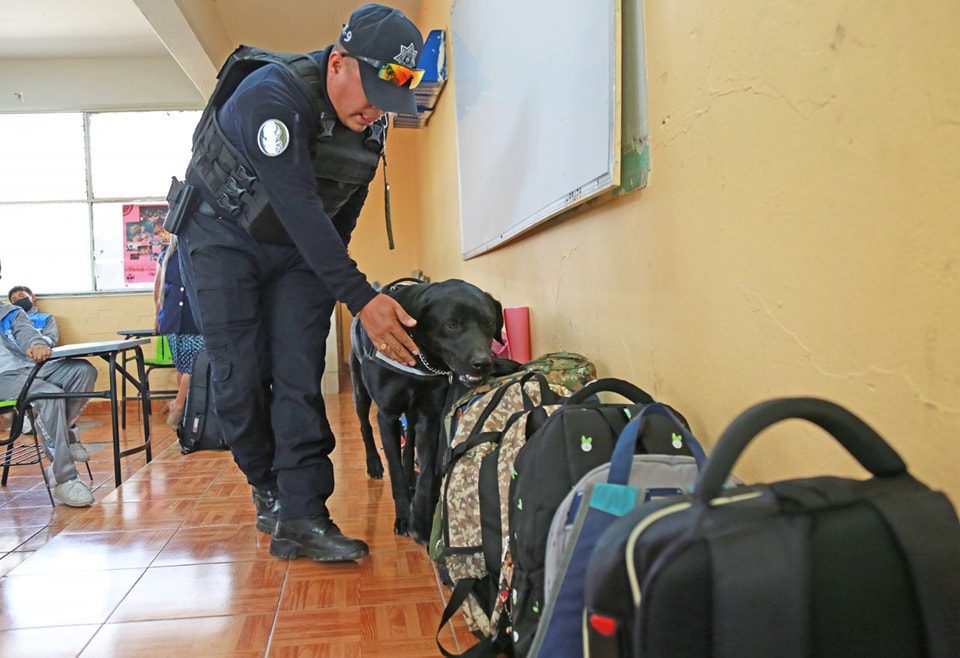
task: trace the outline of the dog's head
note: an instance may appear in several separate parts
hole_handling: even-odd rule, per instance
[[[455,373],[463,383],[469,386],[477,386],[489,376],[493,367],[491,340],[500,339],[503,326],[502,305],[490,295],[473,285],[461,280],[452,279],[447,281],[403,287],[391,294],[418,323],[413,331],[413,339],[433,367],[445,367]]]

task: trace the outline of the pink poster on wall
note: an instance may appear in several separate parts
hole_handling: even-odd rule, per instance
[[[153,204],[149,205],[123,204],[124,277],[125,283],[148,283],[154,280],[162,250],[169,241],[169,234],[161,228],[168,208],[165,204]]]

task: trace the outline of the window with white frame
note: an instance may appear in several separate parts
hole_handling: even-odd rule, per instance
[[[0,257],[4,286],[27,285],[40,294],[151,289],[153,263],[164,237],[159,229],[171,176],[183,177],[190,155],[192,134],[201,113],[196,111],[141,111],[127,112],[31,114],[0,114]]]

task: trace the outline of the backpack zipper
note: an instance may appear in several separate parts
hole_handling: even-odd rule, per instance
[[[629,536],[626,546],[625,555],[628,577],[635,607],[640,607],[641,593],[639,581],[633,556],[636,544],[642,533],[657,521],[678,512],[684,511],[693,505],[689,502],[683,502],[658,510],[642,520],[633,530]],[[713,507],[752,499],[762,496],[762,491],[753,491],[737,495],[712,499],[709,504]]]

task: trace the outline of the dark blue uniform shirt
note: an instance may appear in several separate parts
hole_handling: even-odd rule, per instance
[[[367,186],[361,187],[334,217],[328,216],[317,193],[315,176],[309,150],[319,131],[319,119],[312,103],[303,93],[295,80],[280,65],[268,64],[248,75],[218,111],[218,120],[226,138],[246,156],[267,193],[274,211],[307,264],[324,282],[338,299],[345,303],[355,315],[377,294],[347,252],[347,245],[368,192]],[[270,119],[280,120],[287,126],[290,136],[289,146],[279,156],[269,157],[259,149],[257,137],[261,124]],[[314,59],[325,62],[324,53],[310,53]],[[326,71],[320,74],[325,93]],[[336,130],[349,130],[338,122]]]

